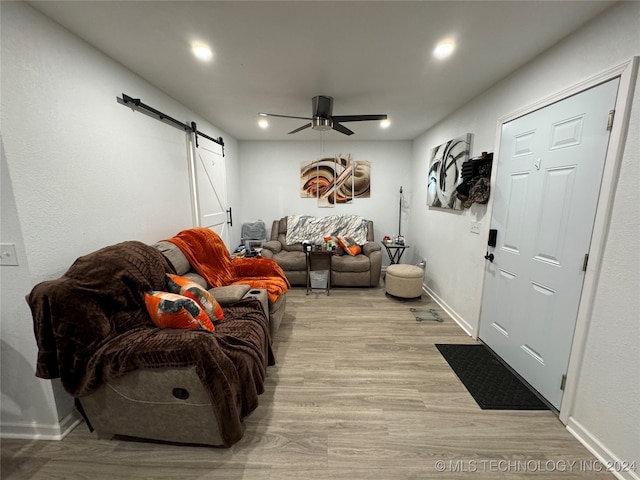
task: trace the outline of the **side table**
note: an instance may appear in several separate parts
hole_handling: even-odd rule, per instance
[[[307,288],[306,293],[308,294],[314,290],[324,290],[329,296],[331,287],[331,259],[333,252],[324,248],[320,250],[305,251],[306,261],[306,284]],[[311,282],[311,271],[326,270],[328,274],[326,286],[321,288],[312,287]]]
[[[403,254],[406,249],[411,247],[404,245],[399,245],[394,243],[392,244],[386,244],[383,242],[381,242],[384,247],[385,248],[390,260],[390,264],[395,264],[399,263]]]

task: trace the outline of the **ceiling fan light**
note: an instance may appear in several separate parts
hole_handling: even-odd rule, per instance
[[[315,130],[324,131],[329,130],[333,128],[333,122],[331,119],[319,117],[315,116],[317,117],[313,117],[312,124],[312,128]]]
[[[261,118],[258,122],[259,127],[263,129],[265,129],[269,127],[269,123],[266,118]]]
[[[192,52],[197,59],[204,61],[208,61],[212,59],[213,53],[209,46],[199,43],[192,46]]]
[[[448,40],[439,43],[435,48],[433,52],[434,56],[439,59],[443,59],[449,57],[453,52],[455,48],[455,45],[453,41]]]
[[[389,127],[391,123],[389,119],[383,119],[382,121],[381,119],[380,126],[381,128],[385,129]]]

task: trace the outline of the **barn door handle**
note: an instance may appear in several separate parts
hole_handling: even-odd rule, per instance
[[[488,260],[492,263],[493,263],[494,258],[494,254],[492,253],[488,253],[487,251],[487,254],[483,257]]]
[[[232,210],[230,206],[226,211],[227,215],[227,224],[232,227],[233,226],[232,221]]]

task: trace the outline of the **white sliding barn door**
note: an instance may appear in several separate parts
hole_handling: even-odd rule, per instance
[[[195,141],[195,133],[188,135],[190,150],[190,166],[193,218],[194,226],[210,228],[220,235],[227,246],[229,246],[227,216],[227,200],[225,159],[221,145],[204,138],[198,138],[198,147]]]
[[[526,115],[503,125],[498,159],[496,184],[492,192],[494,199],[491,228],[497,230],[497,244],[491,252],[494,256],[493,262],[487,261],[479,334],[480,339],[484,342],[557,409],[561,406],[563,377],[566,373],[584,278],[583,265],[590,246],[603,169],[610,132],[607,127],[610,111],[614,108],[620,79],[615,79]]]

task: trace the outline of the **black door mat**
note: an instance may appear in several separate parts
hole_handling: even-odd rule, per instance
[[[462,344],[436,344],[437,348],[475,400],[482,409],[509,410],[547,410],[550,408],[513,373],[497,359],[494,355],[486,346],[479,344],[466,345]]]

